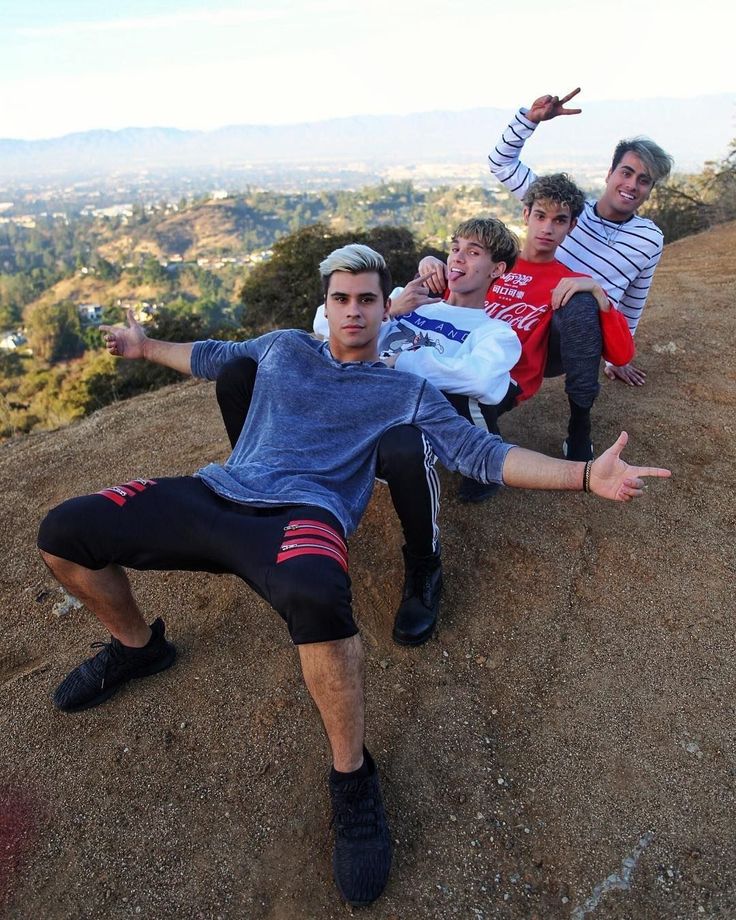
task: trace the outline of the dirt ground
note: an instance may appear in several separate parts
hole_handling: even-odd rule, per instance
[[[667,247],[637,341],[640,363],[650,375],[643,391],[605,382],[597,407],[594,441],[600,450],[627,428],[630,460],[671,467],[673,480],[652,482],[643,500],[625,506],[582,495],[506,491],[490,503],[471,509],[455,501],[456,477],[445,473],[442,518],[446,586],[439,632],[426,646],[412,650],[393,645],[389,634],[402,580],[399,528],[385,488],[379,486],[350,549],[355,605],[367,652],[367,739],[381,770],[395,845],[394,870],[383,898],[360,913],[367,918],[573,918],[736,918],[735,803],[736,640],[734,626],[734,519],[736,224]],[[181,656],[173,669],[127,688],[102,707],[72,717],[55,712],[49,699],[57,683],[104,636],[85,609],[58,612],[65,598],[37,559],[35,530],[45,511],[63,498],[140,476],[186,473],[227,452],[210,384],[189,382],[113,406],[66,430],[29,436],[0,446],[3,566],[0,653],[0,899],[8,919],[339,918],[350,914],[331,881],[326,741],[299,674],[295,653],[279,618],[235,578],[192,574],[134,575],[147,612],[163,615]],[[559,380],[505,421],[507,439],[557,455],[567,419]]]

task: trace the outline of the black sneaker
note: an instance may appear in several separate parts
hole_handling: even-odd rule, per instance
[[[498,483],[483,483],[467,477],[463,476],[457,493],[457,497],[460,502],[467,503],[480,503],[489,499],[496,495],[501,487]]]
[[[359,779],[337,780],[331,775],[329,785],[332,804],[335,839],[333,855],[333,872],[336,885],[343,898],[353,906],[364,906],[376,900],[385,888],[391,866],[392,848],[376,766],[369,752],[364,749],[364,757],[370,771],[369,775]]]
[[[589,438],[575,439],[569,437],[564,440],[562,448],[563,455],[567,460],[574,461],[582,461],[586,462],[594,459],[594,450],[593,445]]]
[[[440,553],[424,557],[413,556],[404,545],[403,550],[405,565],[405,580],[402,599],[396,615],[392,634],[395,642],[402,645],[415,646],[422,644],[429,639],[437,623],[443,581]]]
[[[98,705],[114,694],[120,687],[131,679],[149,676],[170,667],[176,658],[175,646],[164,638],[165,628],[163,620],[158,618],[151,624],[152,636],[147,645],[140,649],[125,647],[114,637],[108,642],[93,643],[92,648],[101,647],[100,651],[69,673],[56,690],[53,699],[54,706],[65,712],[80,711]]]

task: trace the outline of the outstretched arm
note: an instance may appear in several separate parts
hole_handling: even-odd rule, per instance
[[[537,489],[583,490],[586,463],[558,460],[521,448],[514,447],[507,454],[503,468],[504,484],[515,487]],[[668,469],[631,466],[621,459],[620,455],[628,440],[627,432],[622,432],[616,442],[591,464],[588,489],[598,496],[616,501],[629,501],[642,495],[644,488],[643,477],[667,478],[672,474]]]
[[[146,335],[142,326],[135,318],[132,309],[127,309],[126,326],[116,326],[100,325],[100,330],[104,335],[107,350],[112,355],[129,359],[143,359],[166,366],[185,374],[191,374],[191,358],[193,343],[181,343],[167,342],[150,338]]]

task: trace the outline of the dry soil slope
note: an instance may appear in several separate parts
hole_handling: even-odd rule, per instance
[[[733,857],[735,648],[733,624],[735,370],[733,345],[736,225],[668,246],[638,340],[640,361],[650,375],[643,392],[606,384],[599,401],[596,444],[610,442],[624,422],[631,436],[630,457],[672,466],[674,481],[654,484],[635,506],[611,505],[586,496],[506,492],[491,504],[470,510],[455,503],[453,477],[444,475],[443,537],[447,584],[439,636],[419,650],[403,650],[390,642],[391,616],[400,590],[399,533],[386,493],[378,490],[352,546],[354,593],[367,651],[368,742],[381,766],[397,848],[388,892],[365,916],[404,918],[491,917],[571,917],[637,918],[733,916],[736,912]],[[114,406],[64,431],[30,436],[0,447],[3,564],[1,645],[0,882],[10,918],[338,918],[346,913],[330,881],[330,840],[325,783],[326,747],[281,622],[233,578],[183,574],[135,577],[148,610],[163,614],[182,654],[177,668],[126,690],[100,709],[73,718],[54,713],[48,695],[100,633],[85,611],[54,615],[59,594],[37,559],[33,546],[36,524],[47,508],[67,496],[142,475],[183,473],[227,452],[210,385],[190,382]],[[565,423],[560,386],[554,383],[510,418],[505,434],[523,444],[556,453]],[[595,889],[631,855],[625,891]]]

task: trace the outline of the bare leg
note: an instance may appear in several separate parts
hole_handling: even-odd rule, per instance
[[[109,565],[99,570],[93,570],[45,552],[41,551],[42,558],[56,579],[89,609],[116,639],[126,646],[139,648],[145,646],[151,637],[151,633],[133,596],[127,576],[122,568],[116,565]]]
[[[339,772],[351,772],[361,767],[363,759],[364,719],[363,679],[363,649],[359,634],[346,639],[316,643],[302,644],[298,646],[305,683],[320,713],[332,751],[334,767]]]

